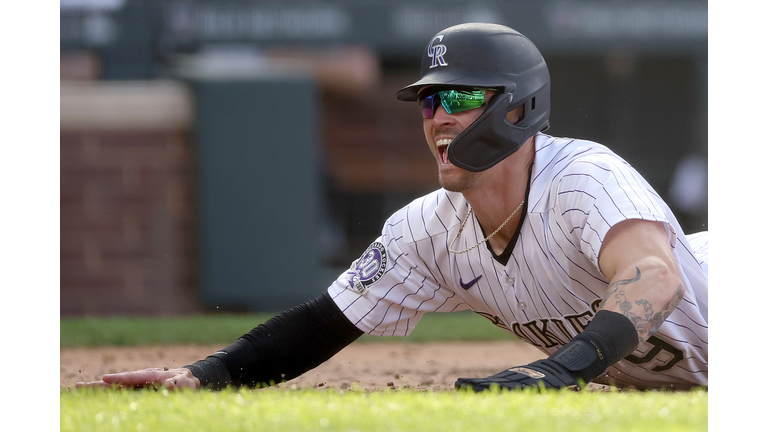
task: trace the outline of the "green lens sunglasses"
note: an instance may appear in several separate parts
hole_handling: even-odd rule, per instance
[[[418,101],[421,108],[424,120],[433,118],[439,102],[448,114],[452,114],[478,108],[485,104],[485,89],[478,89],[474,90],[445,90],[436,92]]]

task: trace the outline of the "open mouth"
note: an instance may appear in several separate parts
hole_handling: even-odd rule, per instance
[[[452,138],[443,138],[436,141],[436,147],[438,154],[440,160],[442,164],[450,164],[447,154],[447,150],[448,146],[453,140]]]

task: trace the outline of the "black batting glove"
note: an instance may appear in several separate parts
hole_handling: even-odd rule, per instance
[[[542,359],[524,366],[514,367],[485,378],[459,378],[456,382],[455,386],[457,390],[466,390],[470,389],[476,392],[484,391],[496,388],[507,390],[529,388],[542,389],[540,388],[555,389],[568,388],[578,390],[580,387],[576,377],[563,366],[549,359]]]
[[[455,385],[456,389],[471,389],[477,392],[497,387],[501,389],[545,388],[556,389],[568,388],[579,390],[581,385],[589,382],[603,373],[611,365],[630,354],[638,345],[637,333],[633,323],[624,315],[611,311],[599,310],[583,332],[577,335],[570,341],[546,359],[539,360],[524,366],[511,368],[486,378],[459,378]]]

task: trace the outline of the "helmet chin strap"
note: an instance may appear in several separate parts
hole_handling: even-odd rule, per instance
[[[491,98],[487,108],[481,116],[454,139],[449,145],[447,151],[448,158],[452,164],[463,169],[474,172],[479,172],[487,170],[518,150],[527,139],[537,132],[528,127],[520,127],[510,123],[506,118],[509,112],[521,105],[513,103],[513,97],[511,93],[498,93]]]

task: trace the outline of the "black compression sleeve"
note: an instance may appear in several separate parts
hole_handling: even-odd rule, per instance
[[[292,379],[319,365],[361,336],[363,332],[354,326],[346,317],[327,293],[323,293],[320,297],[290,309],[270,319],[243,336],[239,340],[209,357],[188,367],[204,386],[208,384],[215,388],[220,388],[222,383],[238,386],[254,386],[269,385]],[[221,365],[225,366],[229,376],[222,373]]]

